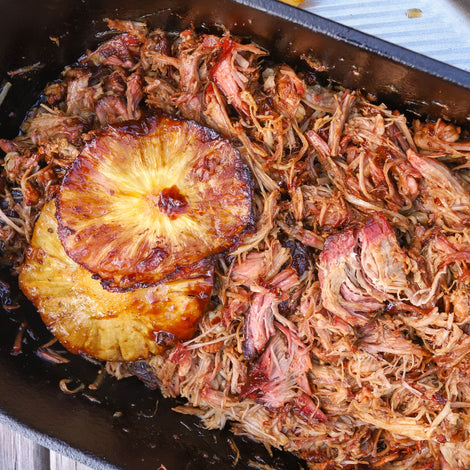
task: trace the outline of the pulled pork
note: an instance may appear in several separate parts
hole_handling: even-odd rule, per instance
[[[211,127],[234,143],[251,169],[255,187],[254,201],[255,225],[234,252],[218,257],[213,305],[201,323],[196,338],[172,346],[165,354],[137,363],[107,363],[107,369],[118,377],[137,374],[149,387],[159,386],[166,396],[184,396],[189,401],[179,412],[197,414],[208,428],[221,428],[229,421],[234,431],[302,456],[311,470],[371,468],[429,470],[470,468],[470,288],[470,142],[458,127],[444,122],[415,122],[409,127],[403,115],[365,99],[359,92],[318,85],[311,73],[299,73],[287,65],[267,65],[267,51],[228,35],[197,34],[192,29],[174,35],[131,21],[109,21],[117,35],[65,70],[61,79],[45,88],[45,101],[31,111],[17,139],[0,141],[4,156],[0,218],[2,262],[19,266],[36,218],[45,202],[54,197],[66,171],[94,130],[110,123],[138,119],[147,113],[163,112],[193,120]]]

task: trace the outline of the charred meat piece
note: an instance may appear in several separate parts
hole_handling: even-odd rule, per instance
[[[116,66],[126,69],[130,69],[135,66],[139,56],[139,48],[141,44],[140,40],[134,35],[126,33],[123,33],[110,40],[107,41],[100,46],[92,53],[87,55],[82,61],[83,63],[97,66],[101,65]]]
[[[137,361],[135,362],[129,362],[125,364],[125,368],[129,374],[136,376],[140,380],[145,384],[145,386],[153,390],[158,389],[159,383],[154,371],[148,363],[144,361]]]
[[[131,118],[128,113],[128,108],[123,99],[112,95],[108,95],[100,98],[96,103],[95,110],[96,116],[101,126],[105,126],[109,124],[114,124],[126,121]]]
[[[298,394],[295,388],[296,384],[296,378],[292,374],[296,371],[292,369],[292,359],[289,355],[286,338],[279,331],[270,341],[266,349],[262,355],[254,364],[249,372],[248,381],[244,393],[245,397],[252,398],[270,408],[275,409],[282,407],[293,399]]]
[[[293,404],[297,411],[310,418],[314,417],[321,421],[327,420],[325,416],[313,402],[311,396],[312,392],[308,381],[307,374],[312,365],[308,351],[304,344],[297,338],[297,333],[283,327],[278,324],[274,335],[270,340],[263,354],[254,362],[249,370],[247,383],[242,394],[244,398],[251,398],[270,409],[280,409],[289,403]]]

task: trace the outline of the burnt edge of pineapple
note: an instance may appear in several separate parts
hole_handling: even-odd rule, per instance
[[[274,450],[271,456],[264,446],[244,437],[234,435],[227,429],[211,431],[204,428],[197,417],[177,413],[171,409],[186,402],[182,399],[163,398],[159,391],[153,391],[134,377],[119,380],[107,375],[96,391],[87,386],[94,383],[102,366],[69,353],[63,356],[71,361],[66,364],[52,364],[37,355],[36,350],[51,338],[34,307],[21,293],[14,278],[4,268],[0,273],[0,300],[3,305],[20,305],[19,309],[0,309],[0,411],[0,421],[42,445],[97,469],[154,470],[162,464],[167,470],[227,469],[241,469],[256,468],[256,464],[269,465],[279,470],[303,468],[301,461],[291,454]],[[21,353],[14,355],[11,350],[21,323],[28,325],[24,332]],[[59,389],[61,379],[71,379],[70,390],[81,383],[86,386],[82,391],[72,395],[66,394]],[[52,346],[55,350],[63,349],[57,343]]]

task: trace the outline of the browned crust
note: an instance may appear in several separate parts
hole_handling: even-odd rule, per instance
[[[192,271],[192,277],[179,282],[171,280],[158,286],[136,289],[126,293],[120,292],[114,293],[103,290],[97,280],[93,280],[90,274],[66,255],[57,236],[57,225],[53,200],[45,206],[38,220],[19,278],[19,285],[26,296],[36,307],[48,329],[70,352],[103,360],[139,360],[164,351],[165,347],[171,346],[171,341],[183,341],[192,337],[210,300],[213,283],[213,264],[207,259]],[[161,341],[161,336],[168,341]]]
[[[126,291],[134,288],[155,285],[165,280],[193,277],[191,273],[199,268],[202,260],[220,253],[239,243],[242,233],[253,225],[252,197],[253,193],[253,183],[250,171],[237,150],[229,142],[214,131],[195,122],[175,119],[165,115],[151,115],[139,121],[130,121],[118,126],[110,126],[96,131],[65,177],[57,201],[58,234],[67,254],[76,262],[87,269],[100,279],[104,288],[114,291]],[[95,224],[91,223],[88,230],[76,230],[77,220],[93,219],[95,215],[90,208],[97,206],[104,212],[108,196],[98,182],[97,186],[104,197],[97,202],[91,199],[86,201],[86,189],[95,183],[89,179],[98,180],[101,176],[94,152],[98,154],[102,145],[105,149],[109,139],[125,141],[127,146],[132,149],[140,144],[140,139],[160,139],[162,132],[178,132],[183,126],[194,147],[194,163],[190,163],[183,176],[185,185],[201,184],[203,189],[191,199],[193,213],[187,214],[201,226],[201,234],[180,232],[177,236],[179,240],[173,244],[162,237],[149,235],[147,241],[137,232],[139,248],[133,251],[133,257],[127,256],[124,252],[133,241],[125,239],[126,221],[111,224],[101,223],[99,214]],[[115,247],[107,254],[102,256],[101,252],[109,243]],[[124,248],[115,239],[124,235],[122,241]],[[205,232],[203,227],[207,222],[209,229]],[[229,207],[224,214],[225,202]],[[150,229],[144,225],[142,231]],[[76,202],[71,196],[76,194]],[[202,148],[201,156],[197,151]]]

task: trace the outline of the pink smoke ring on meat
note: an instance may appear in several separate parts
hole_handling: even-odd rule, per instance
[[[322,291],[321,295],[323,306],[329,311],[353,326],[362,326],[366,324],[378,313],[384,308],[384,303],[394,298],[409,295],[410,287],[407,278],[408,271],[407,264],[407,257],[401,248],[393,231],[385,217],[381,214],[376,214],[362,227],[358,229],[349,229],[331,236],[326,239],[324,248],[319,258],[319,279]]]

